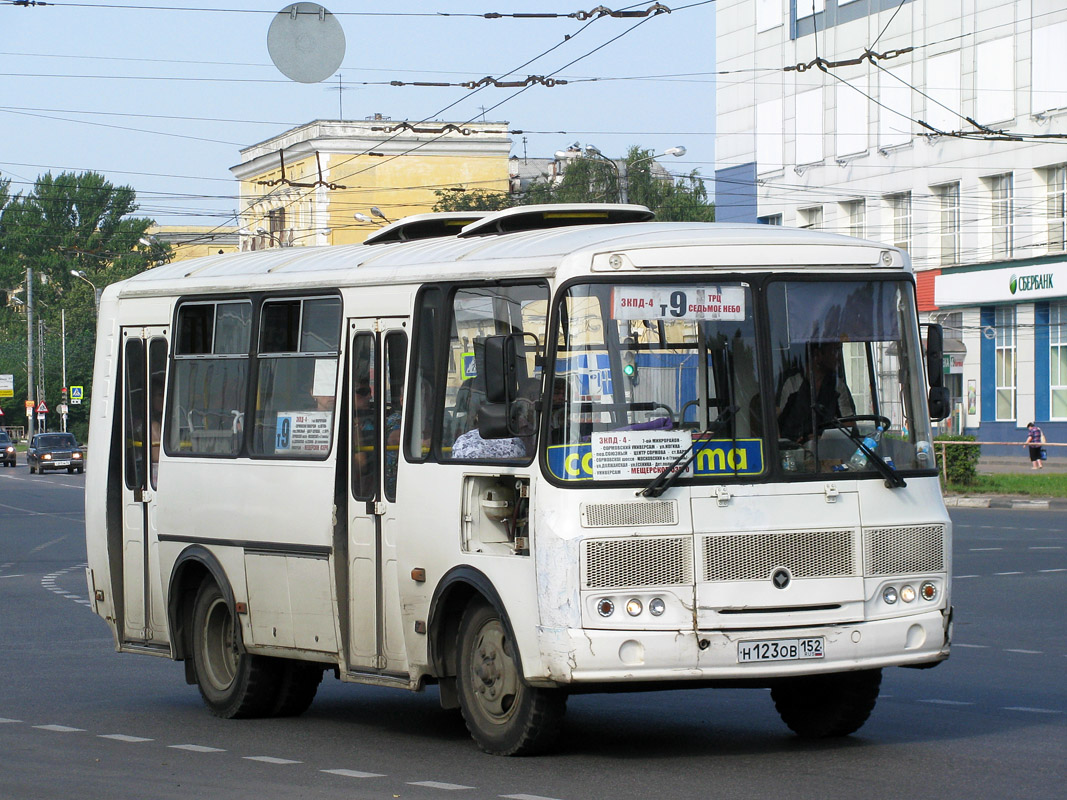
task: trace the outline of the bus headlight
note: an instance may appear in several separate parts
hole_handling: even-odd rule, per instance
[[[914,601],[916,597],[916,592],[913,586],[909,585],[904,585],[900,591],[900,599],[905,603],[910,603]]]
[[[882,597],[885,603],[891,605],[896,603],[898,599],[898,594],[896,588],[888,585],[883,591]]]
[[[654,616],[661,616],[665,611],[665,603],[662,598],[656,597],[649,602],[649,612]]]
[[[596,607],[599,614],[603,617],[607,617],[611,616],[614,610],[614,603],[609,598],[602,598],[597,602]]]
[[[635,617],[641,614],[643,606],[640,600],[636,598],[631,598],[626,604],[626,609],[628,614]]]

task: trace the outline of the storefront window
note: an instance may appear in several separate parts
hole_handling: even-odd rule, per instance
[[[995,345],[996,413],[996,420],[1001,421],[1010,421],[1016,419],[1016,349],[1015,306],[1002,306],[996,308],[995,317],[996,340]]]
[[[1067,419],[1067,303],[1060,302],[1050,304],[1049,351],[1050,367],[1050,415],[1052,419]]]

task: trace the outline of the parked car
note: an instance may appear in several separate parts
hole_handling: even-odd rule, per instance
[[[16,463],[16,454],[15,443],[6,431],[0,430],[0,459],[5,467],[15,467]]]
[[[84,455],[73,435],[69,433],[41,433],[33,436],[27,450],[27,461],[31,474],[36,471],[42,474],[47,470],[66,469],[68,473],[82,473],[84,469]]]

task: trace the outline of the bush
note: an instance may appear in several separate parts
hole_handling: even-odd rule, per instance
[[[947,469],[942,467],[941,447],[937,442],[967,441],[971,442],[975,441],[975,437],[971,435],[943,435],[935,437],[935,452],[938,469],[943,473],[947,472],[948,484],[971,485],[977,481],[977,466],[980,456],[981,447],[976,445],[955,446],[945,445],[945,456],[947,463]]]

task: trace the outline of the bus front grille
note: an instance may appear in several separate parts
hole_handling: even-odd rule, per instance
[[[855,532],[850,529],[816,531],[792,531],[704,536],[702,540],[703,550],[703,582],[760,580],[769,579],[776,568],[786,568],[794,578],[847,577],[857,575]]]
[[[584,589],[623,588],[691,584],[693,580],[692,538],[687,537],[666,537],[586,540],[584,544]]]
[[[945,526],[941,524],[930,525],[876,528],[864,529],[864,573],[871,577],[917,573],[944,572],[944,548]]]
[[[582,503],[580,507],[582,527],[627,527],[677,524],[677,503],[673,501],[647,501],[641,502],[606,503]]]

